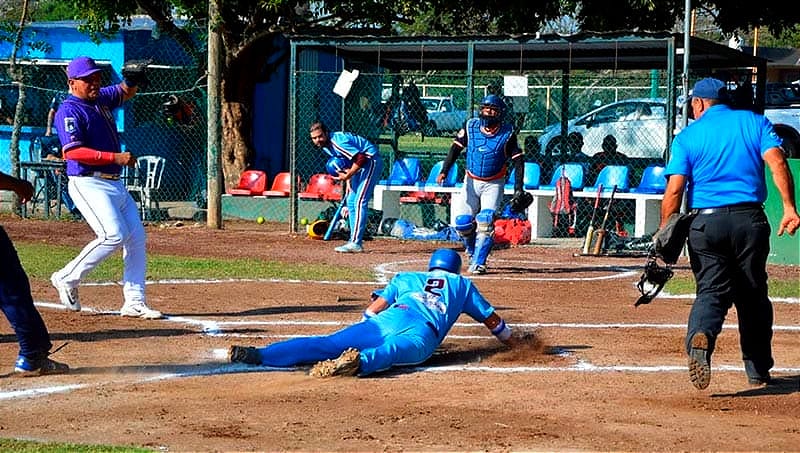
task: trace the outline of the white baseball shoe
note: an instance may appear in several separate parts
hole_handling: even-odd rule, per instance
[[[363,253],[363,247],[359,244],[351,242],[345,244],[334,249],[336,252],[343,253]]]
[[[60,301],[68,310],[78,312],[82,309],[81,308],[77,287],[72,288],[61,283],[59,279],[54,272],[51,276],[51,282],[58,293]]]
[[[124,305],[120,311],[121,316],[126,317],[135,317],[145,319],[160,319],[164,317],[161,312],[150,308],[143,302],[137,302],[139,303],[128,304]]]

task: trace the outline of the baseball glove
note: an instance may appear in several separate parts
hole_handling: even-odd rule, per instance
[[[683,249],[688,237],[691,224],[695,216],[694,214],[686,214],[674,213],[670,215],[666,224],[654,234],[653,239],[654,252],[667,264],[675,264]]]
[[[145,88],[149,83],[147,76],[147,71],[148,65],[152,63],[152,59],[142,59],[138,60],[130,60],[124,63],[121,72],[125,83],[130,87],[136,87]]]
[[[530,206],[533,201],[533,196],[528,192],[523,191],[515,193],[515,194],[509,202],[509,206],[511,211],[516,214],[522,213]]]

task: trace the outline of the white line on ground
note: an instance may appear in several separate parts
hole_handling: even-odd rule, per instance
[[[608,366],[594,365],[584,360],[572,365],[561,367],[540,367],[534,366],[512,367],[492,367],[473,365],[419,366],[410,369],[415,371],[436,372],[472,371],[502,373],[562,372],[568,371],[583,372],[628,372],[641,373],[664,372],[685,372],[687,367],[670,365],[650,366],[618,365]],[[252,337],[247,335],[225,333],[225,326],[261,325],[308,326],[344,326],[350,322],[326,321],[226,321],[166,316],[166,321],[191,325],[199,328],[207,336]],[[139,382],[146,382],[185,377],[247,372],[276,371],[291,371],[299,368],[278,368],[225,363],[196,370],[177,373],[166,373],[142,378]],[[653,329],[686,329],[684,324],[622,323],[518,323],[511,326],[524,328],[618,329],[622,328]],[[516,277],[488,275],[476,278],[527,281],[590,281],[631,277],[640,273],[628,268],[609,266],[608,270],[615,274],[593,277]],[[217,284],[247,282],[309,284],[307,280],[279,279],[166,279],[146,282],[148,285],[159,284]],[[88,384],[73,384],[0,392],[0,400],[16,398],[30,398],[65,392],[87,387]],[[388,283],[389,275],[399,273],[395,268],[401,265],[424,263],[424,259],[381,264],[376,266],[377,282],[320,281],[310,283],[338,285],[371,285]],[[742,367],[715,364],[714,371],[744,371]],[[449,339],[455,340],[488,338],[488,335],[473,336],[469,335],[448,335]],[[777,374],[800,372],[800,367],[784,367],[771,370]],[[496,260],[500,262],[551,265],[563,265],[563,263],[551,263],[528,261]],[[46,302],[35,302],[38,306],[56,309],[66,309],[61,304]],[[773,302],[800,304],[800,298],[772,298]],[[211,352],[218,359],[227,359],[227,349],[216,349]],[[800,331],[800,326],[773,326],[776,331]],[[120,282],[92,282],[83,286],[105,286],[120,285]],[[118,314],[118,312],[97,310],[84,306],[82,312]],[[695,295],[671,295],[663,293],[658,297],[690,299]],[[289,338],[301,335],[264,335],[257,338]],[[483,327],[477,324],[457,323],[454,327],[462,328]],[[723,327],[729,329],[739,328],[734,324],[728,324]],[[96,385],[108,385],[107,381]]]

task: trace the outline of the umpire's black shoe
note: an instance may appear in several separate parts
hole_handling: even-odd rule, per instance
[[[688,362],[690,379],[695,388],[701,390],[706,388],[710,385],[711,375],[709,345],[709,339],[705,333],[697,333],[692,336]]]
[[[242,363],[254,365],[259,365],[262,363],[260,354],[256,347],[249,347],[234,345],[229,348],[229,360],[233,363]]]
[[[752,386],[758,387],[765,386],[771,384],[771,377],[769,373],[764,376],[748,376],[748,384]]]

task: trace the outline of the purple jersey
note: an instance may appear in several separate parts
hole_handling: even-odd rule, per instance
[[[120,106],[123,102],[123,90],[118,84],[101,88],[98,98],[94,101],[89,101],[70,95],[62,102],[56,113],[54,121],[62,147],[62,153],[66,154],[69,150],[81,147],[86,147],[106,152],[120,152],[121,148],[115,121],[113,117],[112,110]],[[122,167],[116,164],[96,165],[83,164],[73,160],[67,160],[67,176],[73,176],[84,175],[96,172],[119,174]]]

